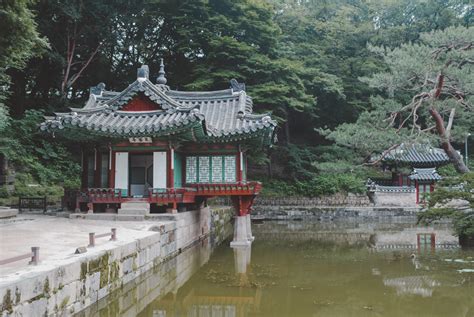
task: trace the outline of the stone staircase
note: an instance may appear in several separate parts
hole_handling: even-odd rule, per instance
[[[119,215],[148,215],[150,212],[150,204],[146,202],[124,202],[122,203],[121,204],[121,208],[117,210]]]

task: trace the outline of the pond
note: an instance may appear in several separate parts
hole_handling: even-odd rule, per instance
[[[419,228],[409,223],[299,222],[267,222],[252,225],[256,239],[250,248],[230,249],[228,241],[214,249],[209,240],[186,250],[174,259],[164,264],[139,281],[108,297],[80,314],[84,316],[178,316],[201,317],[268,316],[474,316],[474,252],[460,249],[449,227]]]

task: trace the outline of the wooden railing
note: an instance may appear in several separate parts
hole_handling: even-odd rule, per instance
[[[185,203],[193,203],[195,195],[196,190],[192,188],[149,188],[149,203],[168,203],[172,202]]]
[[[259,193],[262,187],[261,183],[257,182],[240,182],[236,183],[207,183],[189,184],[183,188],[150,188],[148,191],[148,197],[144,197],[143,200],[146,200],[150,203],[166,204],[169,203],[194,203],[196,196],[212,197],[217,196],[255,195]],[[79,202],[95,203],[120,203],[132,198],[122,196],[120,189],[108,188],[90,188],[85,192],[81,193],[78,199]]]
[[[189,185],[196,189],[196,195],[201,196],[223,196],[244,195],[248,195],[257,194],[261,191],[262,186],[260,182],[241,182],[237,183],[202,183]]]
[[[122,199],[122,194],[120,189],[110,188],[89,188],[86,193],[88,202],[98,203],[102,202],[107,203],[120,203]]]

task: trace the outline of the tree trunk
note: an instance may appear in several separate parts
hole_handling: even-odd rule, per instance
[[[441,145],[450,159],[454,166],[457,172],[464,174],[469,172],[468,168],[465,164],[463,160],[461,155],[455,150],[451,144],[449,136],[447,134],[443,119],[435,107],[431,105],[429,111],[434,120],[436,124],[436,128],[441,140]]]

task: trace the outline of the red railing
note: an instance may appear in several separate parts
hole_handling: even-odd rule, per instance
[[[100,203],[120,203],[122,200],[122,194],[120,189],[110,188],[88,188],[86,193],[85,202]]]
[[[196,196],[212,197],[219,196],[257,195],[261,190],[262,186],[260,182],[251,182],[225,183],[206,183],[190,184],[184,188],[150,188],[148,197],[144,197],[143,200],[153,203],[163,204],[174,203],[194,203]],[[78,198],[80,202],[95,203],[120,203],[133,198],[123,197],[120,189],[108,188],[89,188],[86,192],[81,194]]]
[[[172,203],[174,202],[179,203],[193,203],[195,195],[195,189],[191,188],[175,188],[157,189],[149,188],[149,203]]]
[[[202,183],[189,185],[196,189],[196,196],[222,196],[245,195],[255,195],[259,193],[262,187],[261,182],[242,182],[238,183]]]

